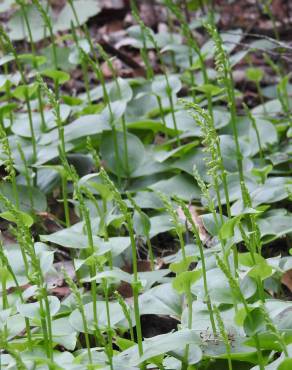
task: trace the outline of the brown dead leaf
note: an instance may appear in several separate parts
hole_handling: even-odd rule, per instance
[[[125,298],[130,298],[134,295],[133,294],[132,288],[130,284],[126,282],[121,282],[117,290],[122,297]]]
[[[281,283],[287,287],[290,291],[291,293],[292,291],[292,269],[291,269],[287,271],[282,275],[281,282]]]
[[[202,242],[208,246],[210,241],[210,236],[207,232],[203,224],[201,217],[198,213],[195,206],[190,205],[189,208],[190,214],[191,212],[192,219],[194,223],[197,227],[199,232],[199,235]],[[177,212],[178,215],[181,220],[186,221],[186,217],[181,207],[178,207]],[[191,230],[191,226],[189,222],[187,222],[187,227]]]
[[[64,286],[60,287],[56,287],[50,290],[51,293],[59,297],[60,298],[67,297],[71,292],[70,288],[67,286]]]

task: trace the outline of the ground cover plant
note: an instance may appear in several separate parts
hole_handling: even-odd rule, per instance
[[[152,369],[222,369],[283,370],[292,368],[292,260],[291,167],[292,105],[290,75],[291,59],[291,6],[290,2],[265,0],[251,1],[108,1],[86,0],[48,1],[0,0],[0,162],[0,369],[107,369],[111,370]]]

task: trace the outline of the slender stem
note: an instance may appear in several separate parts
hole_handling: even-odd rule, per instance
[[[34,208],[34,201],[33,197],[31,180],[30,176],[26,159],[20,143],[17,143],[17,147],[20,154],[20,156],[24,166],[24,174],[27,184],[29,191],[29,195],[31,207],[31,210],[35,209]],[[18,200],[18,193],[16,190],[17,196],[16,200],[17,198]],[[18,201],[16,207],[19,208]],[[16,185],[15,186],[16,188]]]
[[[141,357],[143,353],[142,334],[140,318],[140,314],[138,297],[140,288],[140,283],[138,277],[136,246],[133,227],[132,220],[130,213],[127,213],[126,218],[131,244],[132,252],[133,277],[132,287],[133,291],[134,305],[134,310],[136,325],[137,336],[138,344],[138,348],[139,354]]]
[[[92,230],[91,223],[89,215],[89,211],[88,208],[83,205],[83,213],[85,221],[87,237],[88,237],[89,251],[89,255],[94,255],[94,246]],[[94,279],[91,284],[91,290],[93,305],[93,313],[94,323],[97,331],[98,329],[97,308],[97,291],[96,280]],[[96,274],[96,270],[95,265],[92,264],[90,267],[90,275],[92,279]],[[83,204],[83,199],[82,202]]]
[[[50,7],[49,6],[49,2],[47,2],[47,9],[44,8],[40,1],[41,0],[33,0],[33,2],[37,8],[39,12],[40,12],[45,24],[47,27],[49,31],[52,47],[52,55],[54,67],[57,71],[58,67],[57,53],[56,44],[56,39],[53,30],[51,19],[49,15],[49,11]]]
[[[108,288],[106,279],[103,279],[103,287],[105,298],[106,309],[107,323],[108,346],[108,351],[107,349],[109,363],[110,365],[110,369],[113,370],[113,359],[112,361],[113,355],[113,347],[112,332],[110,315],[109,300],[108,292]]]
[[[61,174],[62,188],[62,194],[64,205],[64,209],[66,228],[70,227],[70,215],[68,199],[67,186],[67,178],[66,174]]]
[[[148,250],[148,252],[150,259],[151,270],[153,271],[155,267],[155,263],[153,251],[151,241],[148,235],[146,238],[146,242]]]

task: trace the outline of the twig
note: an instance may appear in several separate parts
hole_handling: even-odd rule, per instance
[[[99,41],[99,42],[106,52],[117,57],[123,62],[130,67],[136,70],[140,74],[144,77],[146,76],[146,72],[144,68],[138,63],[125,53],[119,50],[110,44],[103,38]]]

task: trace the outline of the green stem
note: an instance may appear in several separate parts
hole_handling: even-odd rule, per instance
[[[148,235],[146,238],[146,242],[148,250],[148,253],[150,258],[150,262],[151,270],[153,271],[155,267],[155,262],[152,246],[151,241]]]
[[[106,306],[107,324],[108,345],[108,351],[107,349],[109,363],[110,365],[110,369],[113,370],[113,359],[112,361],[113,355],[113,346],[112,333],[113,329],[111,328],[110,311],[109,305],[108,288],[106,279],[103,279],[103,287],[105,299]]]
[[[66,228],[70,227],[70,215],[68,199],[67,186],[67,178],[66,174],[61,174],[62,188],[62,194],[64,205],[64,209]]]
[[[136,325],[137,336],[138,346],[139,355],[142,356],[143,352],[142,336],[142,332],[140,318],[140,314],[138,297],[140,288],[140,283],[138,277],[137,257],[136,250],[136,246],[133,227],[132,223],[131,214],[127,212],[126,219],[131,243],[132,253],[133,276],[132,289],[133,289],[134,309],[134,310]]]

